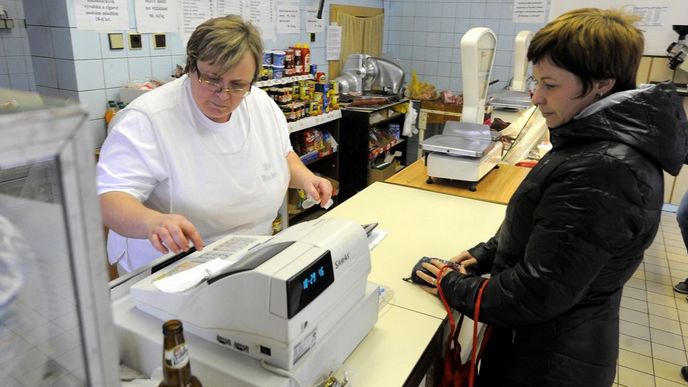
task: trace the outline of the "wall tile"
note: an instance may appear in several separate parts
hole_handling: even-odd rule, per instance
[[[412,30],[416,33],[420,33],[428,31],[429,25],[428,27],[429,20],[428,22],[428,17],[404,17],[403,22],[404,26],[408,26],[404,29],[408,30],[410,26]]]
[[[455,22],[454,18],[446,18],[446,17],[441,19],[441,31],[444,33],[451,33],[455,32]]]
[[[401,38],[402,34],[398,32],[394,31],[391,32],[384,35],[388,38],[388,44],[393,45],[397,45],[401,43]]]
[[[437,66],[437,72],[438,76],[447,76],[447,77],[451,75],[451,67],[450,63],[446,62],[439,62]]]
[[[438,61],[443,62],[452,62],[453,53],[453,49],[447,48],[441,48],[439,51]]]
[[[35,26],[29,25],[27,27],[29,44],[31,55],[47,57],[53,57],[52,40],[49,34],[49,28],[42,26]]]
[[[429,3],[428,6],[428,16],[433,17],[441,17],[442,15],[442,6],[440,2],[440,4],[434,3],[436,4]]]
[[[106,101],[112,100],[113,101],[118,101],[120,100],[119,95],[120,91],[120,87],[117,87],[113,88],[107,88],[105,89],[106,95]]]
[[[40,86],[36,85],[36,90],[39,94],[43,96],[58,97],[59,95],[59,90],[55,88]]]
[[[405,2],[401,4],[401,15],[403,16],[407,16],[412,17],[410,16],[415,16],[416,8],[415,4],[412,2]],[[427,9],[431,8],[426,5]]]
[[[485,4],[481,2],[472,2],[470,6],[470,18],[485,18],[486,14],[486,4]]]
[[[108,32],[98,32],[99,37],[101,50],[101,56],[103,59],[112,58],[126,58],[128,55],[127,42],[125,42],[125,49],[112,50],[110,49],[109,42]],[[126,38],[127,34],[123,34],[123,37]]]
[[[59,59],[55,59],[57,78],[58,88],[61,89],[77,91],[77,84],[74,63],[74,61],[70,60]]]
[[[470,29],[469,26],[469,19],[464,18],[460,18],[455,21],[454,33],[455,32],[461,34],[465,33],[466,32]]]
[[[48,18],[46,8],[43,0],[23,0],[23,7],[25,11],[25,16],[27,24],[32,25],[39,25],[44,26],[48,24]]]
[[[172,58],[172,63],[174,68],[176,65],[180,65],[183,69],[185,67],[186,63],[186,55],[173,55]],[[325,68],[328,66],[324,66]]]
[[[105,113],[106,107],[106,94],[105,89],[97,89],[99,90],[80,91],[77,93],[77,97],[80,102],[84,107],[89,114],[89,119],[99,119],[103,118]]]
[[[428,3],[424,2],[415,2],[415,5],[413,5],[415,9],[414,14],[418,17],[428,16],[429,10],[429,8]]]
[[[183,42],[177,33],[167,33],[167,44],[171,50],[171,55],[175,56],[176,55],[186,55],[186,42]]]
[[[500,19],[512,20],[513,18],[513,3],[502,3],[500,6]]]
[[[25,42],[20,38],[9,37],[1,39],[4,51],[4,56],[22,56],[27,54],[24,48]]]
[[[106,88],[119,88],[129,82],[129,68],[128,61],[125,57],[120,59],[103,59],[103,70],[105,85]]]
[[[426,61],[424,65],[424,74],[435,76],[439,75],[438,74],[438,62],[430,61]],[[432,57],[427,57],[430,58]]]
[[[140,49],[131,49],[129,46],[129,35],[125,32],[125,45],[128,51],[128,57],[132,58],[145,57],[149,57],[151,54],[151,47],[150,34],[141,34],[142,48]],[[134,32],[133,30],[129,32]]]
[[[408,43],[410,43],[415,46],[425,46],[427,43],[426,35],[423,33],[417,33],[413,35],[413,41]]]
[[[440,33],[438,32],[429,32],[425,34],[424,34],[426,38],[426,46],[429,47],[439,47],[440,43]],[[429,58],[434,58],[430,56]]]
[[[83,91],[104,88],[103,61],[99,59],[97,60],[77,60],[73,62],[77,81],[78,91]]]
[[[2,74],[1,76],[0,74],[0,88],[11,88],[10,82],[9,80],[9,76],[7,75]]]
[[[148,57],[144,57],[142,58],[128,58],[129,68],[129,77],[130,81],[135,82],[144,82],[150,80],[151,74],[151,59]]]
[[[97,32],[91,31],[73,29],[69,29],[71,44],[73,55],[73,59],[77,60],[84,59],[98,59],[102,58],[100,43],[100,37]]]
[[[26,64],[24,56],[13,56],[11,57],[6,57],[6,61],[9,74],[27,74]]]
[[[430,17],[428,20],[428,26],[427,31],[434,32],[440,32],[442,27],[442,18],[439,16],[433,16],[435,17]]]
[[[64,0],[46,0],[47,14],[48,21],[47,25],[55,27],[76,27],[75,18],[75,13],[73,7],[72,1]]]
[[[93,149],[101,147],[104,140],[106,136],[106,127],[104,119],[96,119],[87,121],[84,125],[89,129],[87,129],[91,134],[92,145]]]
[[[8,66],[7,61],[7,57],[0,57],[0,74],[9,74]]]
[[[440,16],[444,17],[445,18],[452,18],[459,17],[461,16],[458,10],[458,4],[453,2],[446,2],[441,4],[442,11],[441,12]]]
[[[489,19],[489,18],[484,20],[483,26],[491,29],[495,34],[496,35],[498,35],[498,32],[500,23],[500,19]],[[498,39],[499,41],[499,36]]]
[[[412,60],[411,63],[412,68],[416,69],[417,73],[420,74],[425,74],[425,62],[421,60]]]
[[[498,3],[488,3],[486,4],[485,5],[485,14],[487,18],[491,18],[500,19],[501,17],[502,8],[506,6],[505,5]]]
[[[498,32],[499,35],[514,35],[514,31],[516,30],[516,26],[514,24],[511,20],[512,19],[501,19],[500,22]],[[519,28],[520,31],[523,28]]]
[[[10,78],[10,88],[18,90],[22,90],[29,91],[31,90],[28,80],[28,75],[26,74],[13,74]]]
[[[73,52],[71,38],[71,29],[63,27],[51,27],[48,32],[50,35],[52,41],[53,51],[54,57],[60,59],[73,59]]]
[[[151,57],[151,77],[157,79],[166,81],[170,79],[173,72],[174,67],[172,63],[172,56],[165,56],[163,57]]]

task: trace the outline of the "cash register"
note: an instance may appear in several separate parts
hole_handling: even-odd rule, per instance
[[[259,361],[300,376],[302,380],[313,380],[333,362],[343,362],[374,325],[377,320],[378,298],[377,288],[366,282],[371,265],[366,232],[359,224],[346,219],[324,218],[294,225],[272,237],[259,237],[248,243],[242,235],[239,250],[229,246],[237,236],[229,235],[156,272],[134,281],[124,301],[113,303],[115,325],[119,328],[121,351],[128,352],[127,359],[139,359],[139,364],[128,365],[149,373],[160,362],[157,355],[152,363],[134,352],[151,339],[146,337],[150,327],[141,329],[144,322],[150,325],[150,318],[142,318],[142,313],[157,319],[156,336],[162,321],[174,318],[181,320],[193,343],[202,341],[206,359],[194,359],[194,368],[208,366],[221,358],[224,365],[211,370],[217,379],[239,381],[249,368],[261,376]],[[271,385],[260,377],[245,385]],[[193,373],[204,377],[202,369]],[[212,380],[212,374],[201,379]],[[223,258],[222,251],[229,251]]]

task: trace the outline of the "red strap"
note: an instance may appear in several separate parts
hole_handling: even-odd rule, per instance
[[[473,387],[475,377],[478,354],[478,326],[481,303],[484,290],[487,286],[488,280],[484,280],[480,285],[476,299],[474,309],[473,340],[471,353],[469,377],[469,386]],[[437,276],[439,279],[436,284],[439,296],[447,313],[450,324],[450,336],[451,338],[455,337],[457,328],[449,305],[443,292],[441,285],[441,281],[445,272],[453,267],[449,265],[441,266]],[[481,354],[483,349],[481,345],[480,352]],[[488,331],[483,338],[487,337]]]
[[[469,386],[473,387],[475,378],[478,348],[478,327],[480,311],[483,293],[488,283],[488,280],[486,280],[481,283],[476,300],[474,310],[473,339],[471,355],[471,364],[469,378]],[[480,351],[482,354],[482,345]]]

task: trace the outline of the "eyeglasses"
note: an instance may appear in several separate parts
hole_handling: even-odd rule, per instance
[[[207,78],[201,74],[199,68],[196,69],[198,81],[204,89],[216,93],[224,92],[228,93],[232,96],[243,98],[250,94],[251,84],[248,85],[248,89],[242,88],[225,88],[218,79]]]

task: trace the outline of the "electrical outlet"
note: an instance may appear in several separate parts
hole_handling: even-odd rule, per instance
[[[130,33],[129,36],[129,48],[132,49],[142,49],[142,43],[141,34],[135,33]]]
[[[123,33],[108,33],[109,46],[111,50],[119,50],[124,49],[124,38]]]
[[[157,34],[153,34],[153,47],[156,48],[165,48],[166,46],[166,35],[162,33],[155,33]]]

